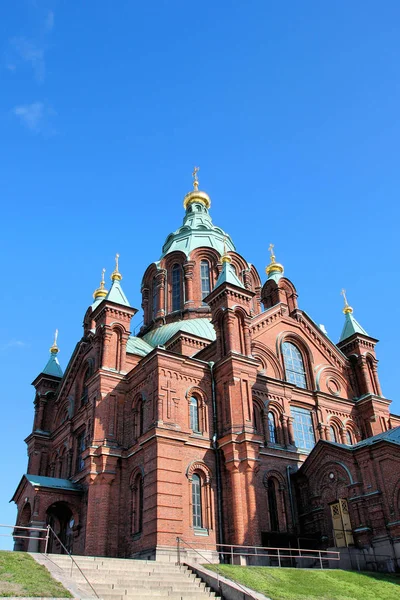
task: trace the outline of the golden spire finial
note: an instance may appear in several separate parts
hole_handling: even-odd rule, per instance
[[[344,289],[342,289],[341,294],[342,295],[344,300],[344,304],[343,313],[346,314],[350,314],[353,312],[353,308],[350,306],[349,306],[346,295],[346,290]]]
[[[51,354],[56,354],[60,351],[59,350],[57,343],[58,333],[58,329],[55,330],[54,340],[53,344],[50,349]]]
[[[97,288],[93,294],[94,299],[107,297],[108,292],[109,291],[105,289],[105,274],[106,270],[104,267],[102,270],[102,275],[100,284],[99,288]]]
[[[284,270],[282,265],[276,262],[276,257],[274,251],[274,244],[270,243],[268,250],[270,253],[270,263],[266,268],[266,274],[269,276],[271,272],[278,272],[282,274]]]
[[[117,253],[115,256],[115,263],[116,265],[114,270],[112,274],[111,275],[111,280],[113,281],[118,280],[116,281],[120,281],[122,280],[122,276],[119,271],[119,256],[121,256]]]
[[[223,254],[221,258],[221,262],[224,263],[231,263],[231,258],[228,254],[226,242],[226,239],[227,237],[225,233],[223,240]]]
[[[200,169],[200,168],[195,166],[192,174],[193,180],[193,187],[195,191],[197,191],[199,186],[198,176],[198,172]]]

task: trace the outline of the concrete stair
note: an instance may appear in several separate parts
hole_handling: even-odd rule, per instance
[[[95,557],[73,556],[80,569],[74,563],[71,570],[71,559],[65,555],[51,554],[39,561],[45,564],[56,575],[56,569],[62,569],[63,576],[71,579],[82,598],[92,598],[96,597],[87,580],[102,600],[136,600],[152,598],[174,600],[204,600],[215,597],[215,593],[209,590],[201,580],[186,567],[168,563],[142,560]]]

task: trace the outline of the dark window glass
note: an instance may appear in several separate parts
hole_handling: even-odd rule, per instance
[[[311,414],[308,410],[299,408],[291,407],[291,413],[294,418],[293,424],[295,441],[297,447],[306,450],[311,450],[315,444],[315,439]]]
[[[198,432],[200,432],[199,425],[199,411],[198,400],[197,398],[192,396],[190,399],[189,409],[190,411],[190,427],[193,431]]]
[[[156,317],[157,309],[157,296],[158,298],[157,289],[156,279],[154,276],[152,286],[152,317],[154,318]]]
[[[298,387],[302,388],[306,388],[306,379],[304,365],[301,353],[295,345],[289,342],[284,342],[282,346],[286,376],[287,381],[294,384]]]
[[[347,443],[348,445],[352,445],[353,443],[352,435],[350,431],[348,429],[346,432],[346,437]]]
[[[179,264],[175,264],[172,269],[172,311],[176,311],[181,309],[181,268]]]
[[[136,477],[135,483],[133,489],[133,521],[132,525],[133,533],[139,533],[142,531],[143,521],[143,476]]]
[[[200,269],[201,279],[201,287],[202,301],[210,292],[210,269],[208,261],[202,260],[204,261],[201,261]]]
[[[193,528],[202,528],[202,517],[201,494],[201,482],[200,478],[196,473],[192,477],[192,498],[193,520]]]
[[[82,455],[85,449],[85,431],[78,436],[77,441],[77,471],[79,472],[83,470],[84,468],[84,461],[82,457]]]
[[[275,417],[273,413],[272,412],[268,412],[268,422],[269,432],[270,442],[275,443],[276,443],[276,430]]]
[[[275,483],[273,479],[268,479],[268,500],[270,520],[271,531],[275,532],[279,532],[279,525],[277,505],[276,490]]]
[[[336,432],[333,426],[330,426],[329,431],[330,441],[337,442],[336,433]]]

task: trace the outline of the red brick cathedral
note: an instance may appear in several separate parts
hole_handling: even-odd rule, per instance
[[[67,548],[78,554],[152,558],[175,555],[177,536],[200,549],[215,551],[217,543],[279,546],[373,548],[375,553],[400,558],[400,417],[390,414],[389,403],[380,390],[374,339],[358,324],[344,295],[344,327],[338,344],[299,307],[296,289],[276,259],[273,249],[263,282],[254,266],[237,252],[231,238],[211,222],[209,195],[199,190],[196,172],[193,190],[184,197],[184,224],[166,238],[160,258],[148,266],[141,282],[143,325],[137,336],[131,334],[131,319],[136,313],[123,291],[117,258],[109,291],[103,278],[84,317],[83,332],[63,374],[59,363],[56,339],[47,364],[33,382],[36,391],[33,429],[27,440],[29,464],[13,498],[18,507],[18,525],[52,525]],[[55,540],[51,551],[61,551]]]

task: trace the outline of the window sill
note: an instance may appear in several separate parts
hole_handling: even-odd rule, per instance
[[[200,528],[194,527],[194,535],[197,536],[209,536],[209,530],[205,528]]]

